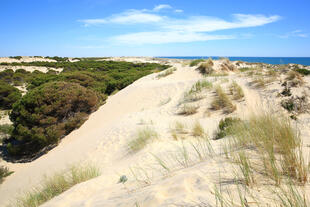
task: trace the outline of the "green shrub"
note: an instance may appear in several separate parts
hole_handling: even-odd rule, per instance
[[[306,69],[296,69],[295,71],[303,75],[309,75],[310,74],[310,70]]]
[[[216,131],[216,135],[214,139],[220,139],[230,134],[231,129],[232,125],[237,123],[241,121],[240,120],[239,118],[227,117],[225,118],[221,120],[220,120],[217,132]]]
[[[16,88],[6,83],[2,82],[0,82],[0,109],[6,110],[7,109],[11,109],[13,104],[21,98],[21,92]]]
[[[13,130],[13,126],[8,124],[2,124],[4,125],[0,125],[0,144],[4,138],[5,139],[9,138],[9,137],[11,134]]]
[[[191,61],[190,65],[191,67],[196,66],[200,63],[205,61],[205,59],[198,59]]]
[[[88,114],[89,114],[97,109],[99,105],[99,98],[95,92],[76,83],[58,82],[49,82],[28,92],[20,101],[13,105],[13,109],[10,115],[10,118],[14,126],[10,143],[7,147],[10,154],[17,155],[34,155],[44,148],[55,144],[63,137],[80,126],[87,118]]]

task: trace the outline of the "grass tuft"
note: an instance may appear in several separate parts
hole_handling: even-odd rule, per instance
[[[168,69],[158,74],[156,77],[158,79],[165,77],[169,75],[173,74],[173,72],[177,70],[176,69],[175,67]]]
[[[0,166],[0,185],[4,180],[4,178],[12,174],[13,172],[10,171],[8,167],[2,166]]]
[[[229,89],[230,93],[233,97],[234,100],[239,100],[243,98],[244,97],[244,93],[243,90],[240,85],[238,85],[234,80]]]
[[[15,206],[20,207],[36,207],[50,200],[54,197],[64,192],[72,187],[77,184],[91,179],[99,176],[101,171],[95,166],[89,164],[85,166],[74,166],[67,172],[55,174],[54,176],[45,179],[41,186],[42,187],[35,188],[31,191],[27,193],[22,197],[18,198],[17,199]]]
[[[158,137],[158,136],[157,132],[153,129],[148,127],[141,129],[136,132],[134,136],[133,140],[130,141],[128,145],[129,145],[129,147],[132,152],[136,152],[142,149],[153,139]]]
[[[211,108],[215,110],[225,109],[224,110],[224,112],[227,113],[231,113],[236,110],[236,106],[234,105],[233,104],[227,95],[223,90],[221,86],[217,86],[215,90],[216,94],[216,96],[212,102],[211,104]]]
[[[197,69],[197,71],[198,69],[200,73],[205,75],[212,74],[214,70],[213,71],[213,66],[214,64],[212,60],[212,59],[209,58],[206,62],[202,62]]]
[[[194,114],[198,112],[198,110],[199,106],[190,105],[188,104],[183,104],[183,106],[181,106],[181,110],[177,113],[180,115],[186,115],[186,116]]]
[[[196,121],[192,129],[192,135],[196,137],[203,137],[205,134],[205,132],[203,128],[199,122],[200,121]]]
[[[191,61],[190,65],[191,67],[196,66],[200,63],[205,61],[205,59],[198,59]]]
[[[260,165],[265,167],[261,170],[266,176],[275,180],[276,184],[279,185],[281,181],[281,176],[286,176],[296,181],[301,184],[305,184],[308,179],[308,168],[304,161],[302,153],[302,144],[299,136],[299,132],[294,128],[292,126],[289,118],[282,116],[276,116],[269,113],[263,113],[258,115],[252,115],[248,121],[241,121],[234,124],[231,130],[234,141],[234,145],[237,147],[244,147],[250,149],[255,149],[259,157]]]

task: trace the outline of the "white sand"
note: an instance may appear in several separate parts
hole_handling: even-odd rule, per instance
[[[15,173],[6,178],[5,182],[0,185],[0,207],[18,194],[35,186],[42,180],[44,175],[49,175],[66,168],[71,164],[84,161],[90,161],[97,164],[102,169],[102,176],[78,185],[43,205],[47,207],[86,207],[139,206],[148,207],[171,206],[190,204],[194,202],[203,202],[214,205],[214,184],[225,183],[224,188],[233,186],[232,181],[234,177],[232,166],[221,156],[220,141],[210,140],[215,152],[215,157],[209,157],[204,161],[198,163],[193,150],[189,150],[190,158],[190,166],[185,168],[177,164],[171,156],[178,153],[178,149],[181,145],[181,141],[176,141],[171,137],[170,128],[176,120],[186,124],[189,131],[197,119],[206,130],[210,137],[212,137],[220,119],[226,116],[219,111],[208,110],[210,103],[214,95],[212,91],[208,92],[205,98],[196,103],[200,105],[199,112],[191,116],[184,116],[176,115],[177,106],[183,94],[193,83],[203,78],[195,69],[176,62],[172,65],[178,69],[173,74],[157,80],[156,74],[149,75],[138,80],[109,98],[106,104],[90,116],[89,120],[84,123],[82,127],[65,137],[58,146],[45,155],[30,163],[20,164],[14,164],[6,163]],[[245,94],[245,101],[235,103],[238,109],[230,115],[243,117],[252,111],[259,111],[261,107],[273,106],[279,103],[272,102],[276,93],[271,91],[259,91],[251,88],[248,84],[248,79],[232,75],[225,77],[207,77],[211,82],[220,83],[222,79],[234,79],[243,87]],[[154,128],[159,134],[159,138],[148,145],[142,150],[134,154],[128,153],[128,142],[137,130],[146,126]],[[149,178],[141,182],[135,181],[134,176],[130,175],[130,167],[146,171]],[[172,170],[168,173],[158,166],[154,158],[150,153],[156,154],[168,163]],[[129,179],[125,186],[116,183],[121,175],[126,175]],[[192,136],[184,141],[184,145],[190,148],[190,141],[195,141]],[[301,131],[306,137],[309,126]],[[257,197],[265,195],[262,191],[257,193]],[[279,90],[279,84],[273,87]],[[215,68],[220,63],[216,61]],[[137,57],[129,60],[136,61]],[[222,83],[224,87],[229,83]],[[143,178],[141,174],[138,178]]]

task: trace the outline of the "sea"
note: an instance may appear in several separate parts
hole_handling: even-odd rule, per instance
[[[295,64],[299,64],[307,66],[310,66],[310,57],[225,57],[232,61],[242,61],[254,63],[258,63],[277,64],[288,64],[292,63]],[[161,56],[157,58],[161,58],[178,59],[206,59],[210,57],[213,59],[218,59],[221,57],[215,56]]]

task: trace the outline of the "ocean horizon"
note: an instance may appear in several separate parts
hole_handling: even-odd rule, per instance
[[[234,61],[242,61],[254,63],[258,63],[277,64],[299,64],[307,66],[310,66],[310,57],[246,57],[232,56],[228,56],[229,60]],[[160,58],[179,59],[205,59],[209,58],[216,59],[222,58],[219,56],[159,56],[156,58]]]

